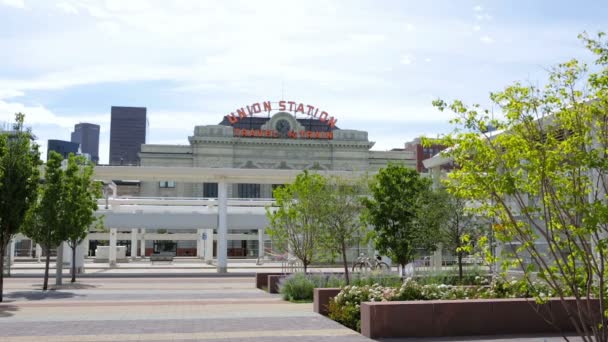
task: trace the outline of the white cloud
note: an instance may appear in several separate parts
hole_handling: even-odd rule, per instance
[[[490,44],[494,42],[494,40],[490,37],[486,35],[485,35],[480,38],[481,43],[482,42],[488,44]]]
[[[76,6],[70,4],[65,2],[61,2],[56,5],[57,8],[69,14],[78,14],[79,12]]]
[[[493,19],[493,17],[487,13],[483,13],[475,16],[477,20],[482,21],[489,21]]]
[[[105,21],[97,23],[97,28],[103,33],[114,35],[120,33],[120,25],[117,23],[108,21]]]
[[[10,7],[20,8],[21,9],[25,8],[25,1],[23,0],[0,0],[0,3]]]
[[[571,44],[558,44],[568,35],[577,36],[571,27],[541,22],[519,27],[492,25],[491,36],[484,36],[491,15],[485,8],[468,6],[469,18],[461,18],[448,10],[432,15],[415,10],[405,10],[400,1],[381,5],[369,0],[360,0],[355,7],[350,2],[315,0],[295,2],[230,0],[219,3],[193,0],[152,1],[59,0],[57,4],[41,0],[37,2],[28,0],[26,12],[36,14],[22,20],[26,30],[9,30],[10,34],[3,38],[3,47],[12,53],[2,58],[3,72],[0,79],[0,116],[20,109],[37,122],[41,137],[67,138],[76,119],[62,113],[63,108],[86,112],[88,104],[65,103],[86,86],[99,85],[102,90],[118,83],[122,90],[127,82],[136,83],[137,92],[127,94],[148,106],[151,142],[185,141],[196,124],[214,124],[237,106],[265,99],[275,100],[281,96],[281,84],[285,82],[285,97],[321,106],[340,118],[340,127],[369,130],[371,140],[378,140],[377,146],[400,147],[407,137],[433,128],[416,129],[421,122],[437,125],[446,121],[446,116],[432,110],[429,95],[465,99],[472,93],[482,94],[520,75],[510,69],[510,65],[547,65],[549,60],[572,50]],[[109,129],[109,107],[107,113],[84,116],[77,120],[95,120]],[[493,82],[478,82],[479,63],[487,66]],[[394,122],[413,130],[386,133],[394,128]],[[547,55],[544,46],[554,42],[557,52]],[[502,46],[508,36],[514,40],[511,46]],[[113,101],[109,95],[100,90],[99,97]],[[45,15],[49,8],[60,14],[76,15]],[[490,49],[479,42],[491,43],[501,41]],[[19,107],[15,102],[40,104]],[[171,110],[177,100],[181,101],[178,110]]]

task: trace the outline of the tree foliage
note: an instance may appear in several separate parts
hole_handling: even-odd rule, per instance
[[[351,181],[349,182],[342,178],[334,177],[328,179],[324,192],[321,196],[325,202],[322,209],[325,211],[325,215],[321,215],[323,231],[325,236],[322,241],[327,250],[341,257],[344,269],[346,283],[350,283],[346,249],[362,237],[365,231],[360,216],[363,207],[361,199],[366,192],[366,187],[364,182],[360,180]]]
[[[442,143],[453,147],[446,154],[454,159],[459,168],[451,173],[446,183],[448,189],[456,195],[479,204],[477,211],[495,220],[494,234],[505,246],[503,268],[519,267],[528,275],[534,274],[547,283],[558,297],[574,296],[577,300],[577,308],[565,307],[583,340],[608,341],[606,313],[606,259],[608,255],[608,204],[606,193],[608,186],[608,44],[601,33],[596,39],[583,34],[581,38],[589,50],[597,56],[595,72],[588,74],[587,66],[576,59],[560,64],[551,70],[545,87],[516,83],[490,95],[494,108],[498,108],[501,115],[492,116],[492,111],[477,105],[468,106],[459,100],[448,104],[440,99],[433,103],[441,110],[448,109],[455,113],[456,130],[444,138]],[[598,298],[601,315],[589,303],[589,298]],[[497,127],[498,131],[486,132],[489,126]]]
[[[7,246],[14,234],[18,232],[31,205],[36,201],[39,178],[38,166],[41,164],[37,145],[33,141],[32,133],[24,129],[24,114],[18,112],[15,116],[15,124],[12,131],[0,133],[0,303],[3,297],[4,258]]]
[[[480,237],[485,236],[486,230],[482,227],[489,224],[473,213],[467,206],[466,200],[462,198],[454,196],[443,189],[438,191],[438,195],[440,198],[440,204],[444,213],[444,223],[440,229],[440,235],[444,249],[450,251],[456,258],[458,269],[458,277],[461,282],[463,278],[463,258],[467,255],[474,254],[474,244]]]
[[[385,168],[381,169],[375,176],[370,189],[371,197],[363,200],[366,210],[364,218],[365,222],[373,227],[373,240],[376,248],[381,254],[388,255],[404,269],[406,264],[412,261],[418,249],[433,250],[437,242],[437,233],[441,222],[428,213],[434,210],[436,203],[430,181],[421,177],[416,171],[401,165],[390,164]]]
[[[65,224],[65,217],[66,213],[63,209],[65,193],[64,171],[62,169],[62,156],[55,151],[51,151],[45,168],[45,183],[42,189],[39,202],[28,212],[27,219],[22,229],[23,233],[41,245],[46,254],[43,290],[48,289],[48,279],[51,249],[56,248],[67,239],[67,228]]]
[[[64,219],[67,241],[72,250],[72,282],[75,282],[76,276],[76,248],[86,237],[90,227],[99,219],[94,215],[97,208],[97,199],[101,197],[101,184],[93,181],[93,164],[84,157],[70,154],[67,163],[67,168],[65,172],[62,203],[62,211],[66,214]]]
[[[294,183],[279,187],[274,190],[275,206],[266,208],[266,214],[269,220],[269,226],[267,230],[274,246],[280,250],[289,251],[303,263],[305,273],[311,263],[320,259],[326,254],[323,248],[322,240],[324,236],[322,227],[326,213],[322,206],[326,203],[326,179],[319,175],[305,171],[296,177]]]

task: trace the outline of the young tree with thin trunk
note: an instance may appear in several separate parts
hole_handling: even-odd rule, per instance
[[[467,106],[459,100],[449,104],[437,99],[434,104],[441,110],[449,109],[456,114],[457,131],[445,137],[443,144],[453,147],[443,154],[452,158],[458,166],[447,179],[446,185],[453,194],[477,203],[479,214],[488,214],[496,222],[493,226],[495,237],[505,245],[501,259],[504,269],[519,268],[528,280],[534,277],[543,280],[552,291],[540,295],[536,300],[545,301],[548,296],[559,298],[567,315],[583,341],[608,341],[608,288],[605,284],[608,280],[608,116],[608,42],[601,33],[595,40],[584,33],[581,38],[591,52],[597,56],[595,72],[588,74],[586,66],[575,59],[559,65],[551,71],[546,86],[538,87],[517,83],[491,95],[494,111],[498,108],[501,115],[491,115],[492,111],[482,109],[480,105]],[[563,300],[567,297],[574,297],[577,305],[569,305]],[[487,133],[488,126],[496,127],[498,131]]]
[[[64,220],[65,214],[63,202],[64,198],[64,173],[62,166],[63,157],[57,152],[51,151],[45,169],[45,183],[43,187],[39,202],[28,212],[27,218],[22,228],[23,233],[33,240],[40,244],[46,254],[43,290],[48,290],[48,282],[50,258],[51,249],[56,248],[67,239],[66,228]]]
[[[466,207],[466,200],[456,197],[442,189],[438,190],[442,206],[445,213],[445,221],[441,228],[440,233],[444,248],[448,250],[456,256],[457,262],[459,280],[462,281],[463,277],[463,256],[473,253],[472,243],[483,235],[483,230],[478,218],[470,211]]]
[[[4,260],[9,242],[21,227],[27,212],[36,200],[39,181],[39,172],[40,158],[37,145],[33,141],[33,136],[30,131],[24,130],[24,114],[17,113],[13,131],[0,133],[0,303],[3,299]]]
[[[275,206],[266,208],[266,214],[269,220],[269,225],[266,230],[271,238],[273,245],[282,250],[289,251],[302,262],[305,273],[309,266],[312,262],[319,260],[327,253],[324,251],[322,239],[324,238],[323,230],[324,216],[327,212],[323,208],[326,202],[326,179],[319,175],[305,171],[298,175],[294,183],[279,187],[274,190]]]
[[[66,213],[64,217],[67,237],[67,242],[72,251],[71,283],[76,282],[76,251],[77,247],[86,237],[91,226],[98,220],[95,214],[97,207],[97,199],[101,197],[101,184],[93,181],[93,166],[84,156],[76,156],[70,154],[67,161],[67,168],[65,172],[62,200],[63,206],[62,211]]]
[[[361,223],[360,214],[363,208],[361,198],[365,193],[365,185],[363,181],[355,182],[348,182],[343,179],[336,177],[328,179],[324,194],[319,195],[325,200],[322,210],[327,211],[323,218],[323,232],[325,235],[323,242],[327,250],[340,255],[344,268],[346,284],[350,284],[349,269],[347,261],[347,248],[363,235],[365,226]]]

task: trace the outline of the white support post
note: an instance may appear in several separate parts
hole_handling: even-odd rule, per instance
[[[227,271],[227,209],[227,185],[225,181],[218,182],[218,231],[217,254],[217,273],[226,273]]]
[[[41,262],[42,252],[42,246],[41,248],[40,244],[36,244],[35,249],[35,255],[37,259],[38,264],[39,263]]]
[[[264,256],[265,252],[264,251],[264,241],[265,243],[264,235],[265,231],[264,228],[259,228],[258,231],[258,259],[261,261]]]
[[[13,239],[10,241],[9,252],[9,265],[13,265],[14,263],[15,253],[15,249],[16,241],[17,240]]]
[[[210,263],[213,259],[213,250],[214,234],[213,229],[205,229],[206,233],[206,240],[204,240],[204,261]]]
[[[141,230],[141,234],[140,251],[140,256],[142,259],[145,258],[146,245],[145,234],[146,230],[142,228]]]
[[[197,258],[201,258],[202,259],[204,255],[204,250],[203,252],[204,244],[203,235],[207,236],[206,235],[205,229],[199,229],[201,228],[197,229],[197,238],[196,242],[197,254],[196,253]]]
[[[81,274],[85,272],[85,259],[88,255],[89,245],[89,241],[88,237],[87,237],[82,240],[82,242],[77,246],[76,251],[76,270],[77,274]]]
[[[442,269],[442,249],[443,247],[441,243],[439,243],[433,255],[433,267],[435,271],[441,271]]]
[[[56,253],[56,285],[62,285],[63,262],[63,256],[64,242],[61,242],[57,248]]]
[[[135,228],[131,230],[131,244],[130,248],[131,260],[135,260],[137,256],[137,228]]]
[[[112,228],[110,229],[109,238],[109,255],[108,253],[109,259],[109,266],[112,267],[116,266],[116,258],[117,236],[117,230],[116,228]]]

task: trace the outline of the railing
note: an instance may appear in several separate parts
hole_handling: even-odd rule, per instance
[[[170,206],[203,206],[214,207],[218,206],[218,202],[217,198],[204,198],[182,197],[119,197],[115,198],[109,198],[107,203],[111,206],[130,205],[147,205]],[[257,207],[263,207],[274,204],[274,199],[268,198],[231,198],[227,200],[228,206]],[[106,199],[98,199],[98,205],[101,208],[105,207],[106,203]]]

